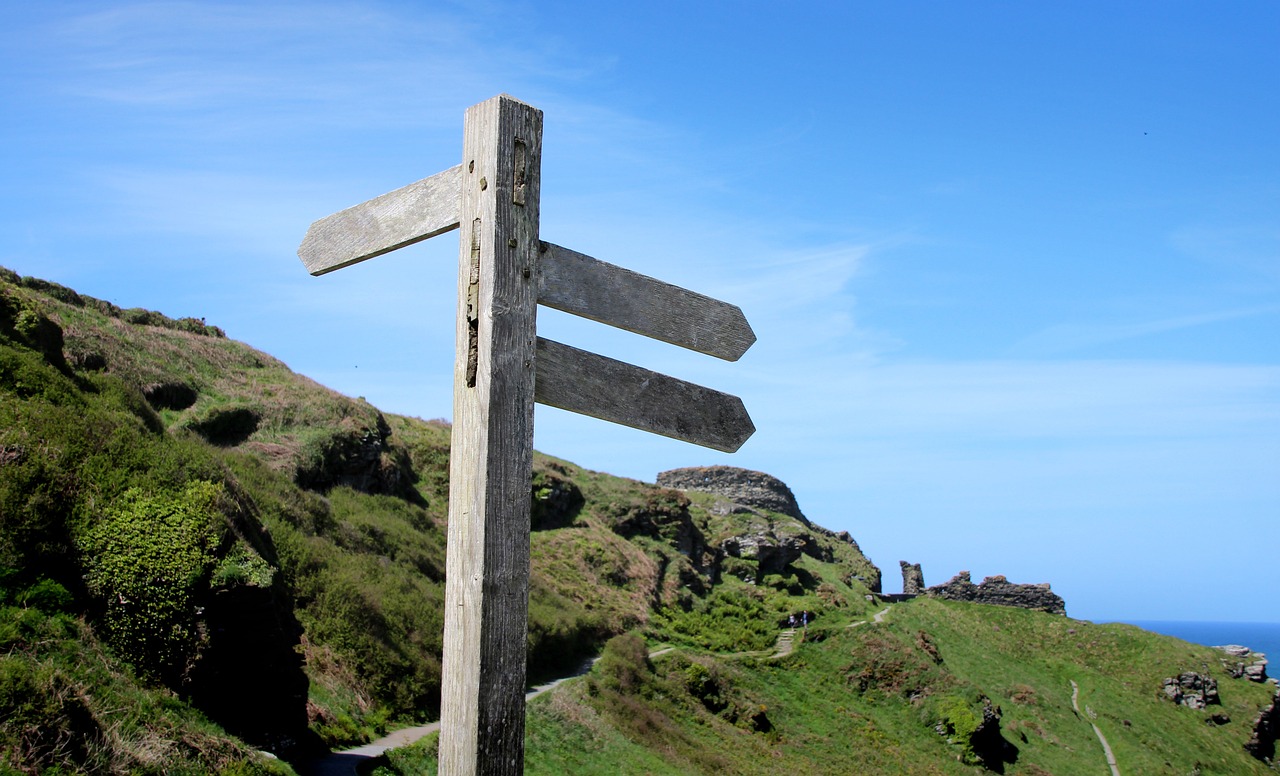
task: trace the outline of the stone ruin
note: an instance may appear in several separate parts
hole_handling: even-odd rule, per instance
[[[819,541],[817,537],[825,537],[850,546],[861,555],[859,545],[847,531],[834,532],[810,522],[801,511],[793,493],[784,482],[766,473],[729,466],[707,466],[675,469],[658,473],[656,480],[658,486],[675,490],[707,493],[719,497],[709,510],[718,515],[738,514],[746,518],[738,534],[721,539],[720,546],[726,555],[758,562],[760,575],[785,572],[787,566],[805,554],[823,562],[831,562],[834,557],[832,550]],[[865,572],[854,576],[874,593],[881,591],[880,570],[867,560]],[[767,512],[777,513],[792,520],[777,520]]]
[[[944,599],[1022,608],[1062,615],[1066,614],[1065,603],[1061,597],[1052,592],[1048,583],[1032,584],[1011,583],[1002,575],[988,576],[978,585],[972,584],[969,571],[962,571],[946,583],[926,588],[923,594]]]
[[[920,564],[910,564],[903,559],[900,563],[903,581],[903,585],[902,592],[904,596],[911,595],[918,595],[923,593],[925,589],[922,572]]]

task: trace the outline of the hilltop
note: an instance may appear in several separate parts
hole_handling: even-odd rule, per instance
[[[286,773],[328,748],[363,742],[395,725],[431,719],[438,714],[449,436],[447,423],[395,415],[323,387],[203,321],[113,305],[58,285],[0,270],[0,713],[0,772]],[[529,710],[530,772],[728,772],[963,772],[979,766],[1020,773],[1094,772],[1102,759],[1086,717],[1105,729],[1117,757],[1143,772],[1261,773],[1266,767],[1243,748],[1273,689],[1234,672],[1218,653],[1121,626],[1095,626],[1054,614],[927,598],[883,609],[879,571],[848,534],[827,531],[803,513],[787,486],[763,473],[717,467],[661,473],[656,484],[623,479],[537,453],[531,494],[530,679],[561,676],[603,649],[604,656],[590,676],[540,698]],[[1218,683],[1222,719],[1171,701],[1162,680],[1193,670]],[[430,767],[430,740],[390,758],[389,768],[409,772]],[[788,624],[800,612],[812,624],[793,633]],[[1077,682],[1081,712],[1071,708],[1070,682]]]

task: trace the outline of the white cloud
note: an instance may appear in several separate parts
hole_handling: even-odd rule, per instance
[[[1227,310],[1144,321],[1059,324],[1032,334],[1013,346],[1012,351],[1020,354],[1055,355],[1118,342],[1240,319],[1280,313],[1280,305]]]

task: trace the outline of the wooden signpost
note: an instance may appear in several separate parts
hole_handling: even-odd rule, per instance
[[[297,253],[311,274],[320,275],[460,227],[460,236],[441,717],[440,772],[449,776],[520,773],[523,769],[524,707],[533,421],[535,401],[728,452],[736,451],[755,429],[739,398],[535,336],[538,303],[724,359],[737,360],[756,339],[739,308],[539,240],[539,206],[542,112],[505,94],[469,108],[464,117],[463,164],[313,223]]]

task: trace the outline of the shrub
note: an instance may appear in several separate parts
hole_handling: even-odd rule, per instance
[[[88,571],[86,580],[90,590],[106,607],[105,623],[109,641],[126,658],[144,671],[172,680],[174,671],[181,671],[196,648],[195,599],[198,586],[208,578],[223,531],[223,519],[216,505],[223,492],[222,486],[208,481],[193,481],[175,492],[148,493],[133,487],[103,512],[102,518],[79,538]]]
[[[933,710],[936,720],[935,728],[939,734],[947,737],[949,741],[961,747],[961,760],[967,764],[975,764],[979,761],[973,746],[973,737],[982,721],[981,711],[975,712],[968,700],[957,695],[948,694],[936,698],[933,703]]]
[[[633,633],[626,633],[612,638],[606,643],[600,659],[596,665],[592,675],[592,681],[595,686],[625,695],[638,695],[653,679],[653,666],[649,659],[645,641],[639,636]]]

